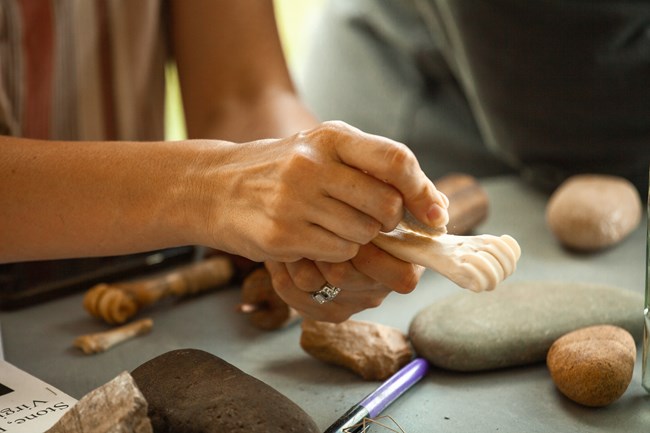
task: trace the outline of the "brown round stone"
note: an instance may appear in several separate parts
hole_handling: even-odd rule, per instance
[[[625,179],[613,176],[601,175],[576,175],[565,181],[552,195],[547,205],[546,214],[547,223],[551,231],[564,246],[578,250],[593,251],[605,248],[615,244],[622,240],[639,224],[642,213],[641,199],[634,185]]]
[[[547,365],[554,383],[563,394],[575,402],[588,406],[596,407],[608,405],[618,399],[625,391],[631,381],[636,357],[636,347],[633,337],[625,330],[616,326],[606,325],[598,325],[577,330],[563,336],[554,342],[547,355]]]

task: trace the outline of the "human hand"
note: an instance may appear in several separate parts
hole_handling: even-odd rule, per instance
[[[415,288],[424,270],[421,266],[411,264],[395,258],[370,242],[360,247],[357,255],[348,261],[337,263],[316,262],[305,259],[291,263],[286,263],[267,261],[265,264],[270,273],[275,291],[284,301],[305,317],[315,320],[338,323],[346,320],[354,314],[363,310],[379,306],[388,294],[393,291],[404,294],[409,293]],[[321,288],[327,282],[342,290],[330,303],[318,304],[310,295]]]
[[[197,188],[201,193],[198,204],[204,209],[193,211],[195,226],[200,231],[199,240],[215,248],[241,255],[256,261],[298,262],[302,258],[318,262],[341,263],[358,255],[361,246],[369,243],[379,232],[392,230],[401,219],[405,207],[422,222],[435,226],[447,224],[446,199],[423,173],[413,153],[404,145],[385,138],[368,134],[341,122],[326,122],[318,127],[283,139],[258,141],[228,146],[226,154],[201,159],[198,170],[201,174]],[[209,146],[206,155],[211,155]]]

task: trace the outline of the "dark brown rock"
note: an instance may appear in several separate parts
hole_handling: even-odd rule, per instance
[[[292,432],[301,433],[320,432],[313,420],[297,405],[273,388],[212,354],[200,350],[184,349],[168,352],[141,365],[131,373],[149,404],[149,414],[155,433],[244,433],[283,433]]]

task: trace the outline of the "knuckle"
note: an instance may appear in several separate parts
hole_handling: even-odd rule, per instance
[[[332,136],[339,136],[343,134],[347,134],[350,129],[349,125],[341,121],[333,120],[323,122],[316,127],[304,133],[301,137],[304,141],[313,142],[321,142],[326,143],[330,141]]]
[[[356,243],[350,242],[348,242],[342,252],[345,258],[344,261],[345,261],[349,260],[357,255],[359,251],[360,245]]]
[[[292,286],[292,281],[290,277],[287,273],[281,272],[276,272],[271,275],[271,280],[273,288],[278,292],[282,292],[286,290]]]
[[[327,281],[336,286],[340,286],[344,284],[350,277],[351,271],[350,266],[343,263],[332,263],[327,269],[324,276],[326,277]]]
[[[285,160],[279,172],[279,178],[285,183],[281,184],[288,190],[290,185],[295,185],[295,181],[300,180],[300,176],[304,176],[304,173],[312,173],[316,168],[316,162],[312,153],[306,147],[299,147],[292,152]]]
[[[320,129],[327,131],[336,132],[336,133],[347,132],[351,130],[351,126],[342,121],[338,120],[330,120],[322,123]]]
[[[435,188],[431,182],[426,182],[423,188],[421,188],[417,191],[408,197],[406,199],[417,201],[426,200],[434,194]]]
[[[329,262],[333,264],[341,263],[347,261],[351,259],[357,255],[359,251],[360,245],[353,242],[345,241],[340,243],[337,247],[330,250],[329,249],[330,253],[321,257],[314,258],[314,260],[325,261]]]
[[[409,150],[407,146],[400,143],[398,143],[393,146],[391,146],[386,150],[386,154],[385,156],[388,162],[393,165],[399,167],[410,167],[417,163],[417,161],[414,154]]]
[[[367,218],[361,223],[361,227],[356,231],[356,235],[360,238],[358,239],[363,245],[369,242],[377,236],[380,232],[383,226],[380,222],[372,218]]]
[[[381,210],[384,217],[383,225],[394,228],[399,222],[403,215],[403,200],[400,194],[395,191],[391,191],[381,200]]]
[[[305,269],[298,269],[292,276],[293,282],[295,286],[303,290],[309,290],[314,288],[313,280],[314,282],[313,274],[309,271]]]
[[[419,280],[419,273],[414,268],[409,272],[404,272],[393,288],[394,291],[401,294],[408,294],[415,290]]]

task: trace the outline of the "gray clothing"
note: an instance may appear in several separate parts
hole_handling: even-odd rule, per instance
[[[625,176],[644,190],[650,164],[650,31],[650,2],[644,0],[583,2],[562,0],[523,3],[519,0],[329,0],[318,22],[308,58],[297,76],[305,100],[321,119],[341,119],[365,130],[399,140],[413,148],[427,174],[434,178],[452,171],[463,171],[480,177],[516,170],[533,182],[549,189],[574,173],[595,172]]]

